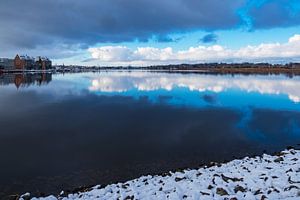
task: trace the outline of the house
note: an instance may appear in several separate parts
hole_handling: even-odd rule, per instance
[[[20,56],[17,54],[14,60],[14,65],[16,69],[21,70],[26,70],[34,68],[35,64],[35,62],[34,58],[30,57],[31,56],[24,55]]]
[[[38,56],[35,60],[36,68],[39,70],[47,70],[52,68],[52,64],[51,60],[46,57],[44,57]]]
[[[0,58],[0,70],[15,70],[19,71],[24,70],[47,70],[52,69],[52,62],[49,58],[45,57],[39,56],[35,59],[32,57],[26,55],[22,55],[20,56],[17,54],[14,59],[4,58]]]
[[[9,70],[13,69],[14,67],[14,60],[12,59],[4,58],[0,58],[0,69]]]

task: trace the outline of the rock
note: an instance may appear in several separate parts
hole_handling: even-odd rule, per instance
[[[127,182],[126,184],[122,184],[122,186],[120,186],[124,189],[126,189],[130,186],[129,185]]]
[[[176,177],[175,177],[175,181],[178,182],[187,178],[184,177],[182,178]]]
[[[243,187],[238,185],[234,188],[234,192],[236,193],[240,191],[241,192],[243,193],[247,190]]]
[[[208,188],[210,190],[214,188],[212,185],[209,185]]]
[[[294,155],[296,154],[296,151],[293,149],[291,149],[290,152],[293,156]]]
[[[128,196],[124,199],[127,200],[134,200],[134,195],[130,196]]]
[[[222,179],[226,182],[228,183],[229,180],[234,181],[232,182],[243,181],[243,178],[237,178],[233,177],[235,178],[228,177],[222,174],[221,175]]]
[[[212,182],[215,186],[216,185],[215,180],[215,176],[212,180]]]
[[[290,167],[290,169],[286,171],[286,173],[290,172],[294,172],[293,171]]]
[[[162,177],[171,176],[172,176],[172,173],[170,172],[166,172],[162,174]]]
[[[205,195],[209,196],[210,194],[205,192],[201,192],[200,190],[201,195]]]
[[[275,188],[274,188],[273,191],[279,193],[281,192],[277,189]]]
[[[272,192],[272,190],[268,190],[267,194],[271,194]]]
[[[274,162],[280,162],[285,160],[281,157],[279,157],[275,159]]]
[[[21,195],[20,199],[25,200],[30,200],[31,199],[30,196],[31,196],[30,193],[26,193],[22,195]]]
[[[281,157],[279,156],[283,156],[289,153],[282,152],[278,152],[274,154],[276,156]]]
[[[212,167],[217,165],[219,163],[214,162],[210,162],[208,165],[208,167]]]
[[[260,189],[258,190],[253,194],[255,195],[262,194],[261,190]]]
[[[261,200],[264,200],[268,198],[264,195],[262,195],[261,198]]]
[[[221,188],[217,188],[216,191],[217,194],[221,196],[228,195],[228,193],[225,189]]]
[[[284,191],[288,191],[295,188],[295,189],[299,189],[300,188],[294,185],[292,185],[284,189]]]
[[[289,175],[288,182],[291,184],[296,184],[300,183],[300,181],[292,181],[290,176]]]
[[[197,177],[202,175],[203,174],[199,172],[199,173],[196,174]]]
[[[274,168],[269,167],[266,167],[264,168],[269,170]]]
[[[186,169],[180,168],[175,171],[177,172],[184,173],[184,170]]]

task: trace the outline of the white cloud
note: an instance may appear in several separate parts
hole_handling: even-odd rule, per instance
[[[247,61],[265,61],[288,60],[295,59],[300,61],[300,35],[295,35],[289,39],[287,43],[265,43],[255,46],[249,46],[243,47],[237,50],[230,49],[219,45],[190,47],[187,50],[175,51],[170,47],[159,49],[161,48],[145,47],[139,47],[133,50],[125,46],[106,46],[88,49],[92,58],[102,63],[112,64],[110,65],[118,64],[144,65],[159,64],[182,63],[213,62],[228,61],[236,62]]]
[[[103,46],[105,47],[94,48],[90,48],[89,51],[91,54],[92,58],[96,58],[102,61],[115,61],[113,62],[120,61],[129,61],[131,58],[133,52],[128,48],[124,46]]]

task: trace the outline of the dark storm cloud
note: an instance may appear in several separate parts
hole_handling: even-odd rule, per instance
[[[77,54],[76,49],[85,49],[97,43],[113,43],[135,41],[141,41],[146,42],[153,38],[158,42],[173,42],[179,40],[168,36],[173,33],[184,33],[189,31],[200,30],[210,31],[232,29],[245,25],[245,22],[250,20],[253,29],[260,29],[287,26],[300,25],[300,3],[296,0],[259,1],[255,0],[160,0],[91,0],[87,1],[79,0],[53,0],[49,1],[31,0],[0,0],[0,52],[14,52],[34,49],[39,52],[48,49],[53,49],[60,55],[53,55],[56,57],[69,55],[71,56]],[[213,35],[208,35],[202,42],[213,41],[214,39]]]
[[[201,38],[200,41],[204,43],[216,43],[218,39],[218,36],[215,34],[211,33],[209,34],[208,34]]]
[[[5,27],[0,29],[0,43],[6,46],[32,48],[54,42],[71,43],[92,45],[98,42],[118,42],[138,40],[145,41],[157,34],[160,42],[168,42],[173,40],[166,35],[175,31],[188,31],[200,29],[209,30],[231,28],[240,22],[236,10],[243,4],[244,0],[230,1],[232,0],[166,0],[162,1],[150,0],[92,0],[88,1],[74,0],[54,0],[50,1],[30,0],[23,1],[19,0],[11,0],[9,1],[1,0],[0,13],[0,27]]]
[[[250,8],[247,14],[250,17],[253,29],[263,29],[279,27],[286,27],[291,26],[300,25],[300,0],[267,0],[262,3],[260,1],[256,0]]]

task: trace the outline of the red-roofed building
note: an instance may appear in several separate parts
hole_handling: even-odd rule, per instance
[[[34,58],[27,56],[28,55],[22,56],[16,55],[15,59],[14,60],[14,65],[16,69],[21,70],[31,69],[34,68],[35,64],[35,62]]]

